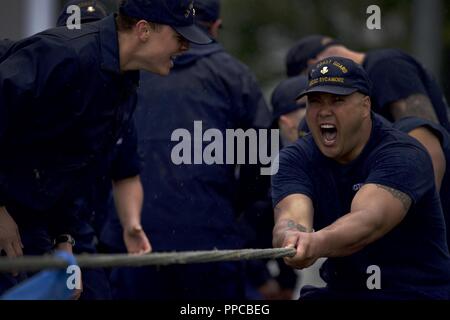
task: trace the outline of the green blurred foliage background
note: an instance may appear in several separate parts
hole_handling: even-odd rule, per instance
[[[382,1],[377,4],[381,7],[382,17],[382,30],[368,30],[365,23],[368,16],[365,11],[369,5],[374,4],[370,1],[354,1],[346,0],[342,1],[282,0],[224,0],[223,13],[225,27],[223,34],[222,41],[230,51],[252,67],[262,82],[266,82],[284,73],[284,57],[288,49],[295,41],[304,36],[318,33],[336,37],[352,48],[357,49],[365,49],[394,43],[404,48],[408,46],[407,28],[411,1]]]

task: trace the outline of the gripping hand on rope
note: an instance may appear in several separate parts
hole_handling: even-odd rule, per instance
[[[320,257],[316,248],[314,239],[315,235],[312,228],[312,222],[313,208],[311,200],[306,196],[298,194],[294,194],[287,197],[280,202],[275,208],[275,226],[273,232],[273,247],[296,248],[296,256],[284,258],[285,263],[293,268],[302,269],[311,266]]]
[[[18,257],[23,255],[22,250],[23,246],[17,225],[13,219],[7,211],[5,207],[0,207],[0,251],[4,251],[8,257]]]

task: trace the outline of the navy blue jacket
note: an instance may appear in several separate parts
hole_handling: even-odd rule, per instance
[[[139,72],[120,73],[119,52],[114,16],[110,16],[101,21],[84,25],[81,30],[69,30],[64,27],[52,29],[15,43],[1,59],[0,68],[0,146],[3,151],[0,161],[0,202],[14,208],[11,213],[18,223],[31,223],[30,210],[50,213],[50,221],[62,220],[57,222],[57,232],[67,232],[70,224],[64,206],[81,193],[96,174],[97,168],[103,164],[109,151],[116,143],[125,124],[129,123],[136,103],[136,88],[139,78]],[[32,215],[38,220],[45,215]]]
[[[270,115],[260,90],[254,77],[245,66],[225,52],[221,44],[216,43],[206,46],[192,46],[191,50],[176,60],[174,68],[168,78],[146,73],[142,74],[142,84],[138,92],[138,105],[135,117],[138,134],[138,147],[142,162],[141,177],[145,195],[142,217],[143,226],[150,237],[153,247],[156,251],[175,250],[196,250],[218,248],[235,248],[241,246],[241,239],[237,229],[236,216],[237,183],[234,165],[173,164],[171,157],[172,148],[179,143],[170,141],[172,134],[176,129],[183,128],[189,131],[193,138],[194,121],[202,121],[203,131],[212,128],[220,130],[225,138],[225,129],[267,127],[270,122]],[[121,242],[121,230],[106,226],[103,239],[107,244],[116,245]],[[113,224],[118,227],[117,219]]]
[[[0,60],[1,62],[1,58],[8,50],[14,43],[14,42],[8,39],[2,39],[4,40],[0,40]]]
[[[80,216],[90,222],[97,236],[100,236],[106,222],[107,217],[113,206],[112,195],[112,181],[116,182],[122,180],[138,176],[140,173],[140,160],[137,151],[137,139],[136,130],[133,122],[131,122],[129,128],[126,129],[114,148],[102,166],[97,172],[97,178],[90,188],[89,192],[82,199],[78,199],[78,211]]]

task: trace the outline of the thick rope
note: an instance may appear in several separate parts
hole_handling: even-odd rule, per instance
[[[75,256],[79,267],[84,268],[123,267],[138,267],[154,265],[160,265],[187,264],[226,261],[250,260],[267,259],[274,259],[286,257],[293,257],[297,251],[292,248],[280,248],[276,249],[259,249],[225,250],[200,251],[190,252],[154,253],[140,256],[124,254],[113,254],[109,255],[101,254],[95,254],[91,255],[85,254]],[[68,267],[68,263],[60,258],[52,256],[23,256],[25,257],[12,258],[4,257],[0,258],[0,272],[9,272],[13,271],[20,272],[35,272],[44,269],[64,269]]]

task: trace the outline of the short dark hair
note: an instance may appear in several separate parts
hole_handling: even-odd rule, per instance
[[[136,18],[126,16],[119,13],[116,18],[116,22],[118,31],[128,31],[132,29],[137,23],[139,20]]]
[[[117,30],[120,31],[124,32],[132,30],[133,28],[141,19],[136,18],[127,16],[120,13],[119,13],[116,18]],[[156,23],[148,21],[147,21],[152,29],[157,31],[160,29],[160,25]]]

